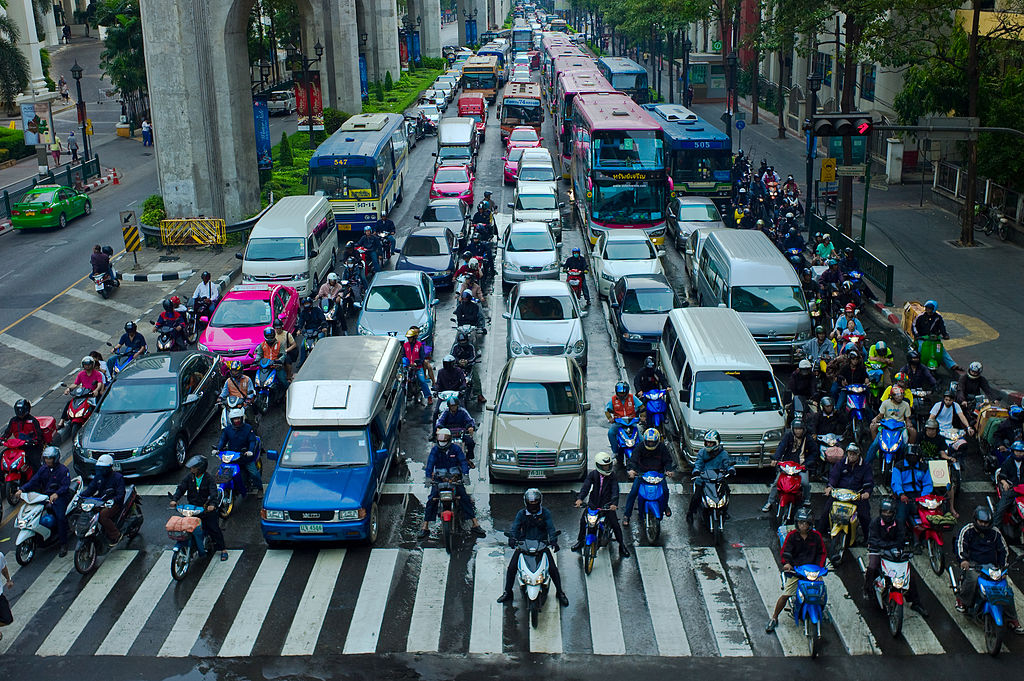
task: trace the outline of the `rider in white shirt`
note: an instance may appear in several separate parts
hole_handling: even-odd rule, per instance
[[[193,301],[203,298],[207,298],[211,301],[211,305],[215,307],[220,295],[220,289],[219,285],[211,281],[211,276],[208,271],[204,271],[201,276],[202,281],[197,286],[192,296]]]

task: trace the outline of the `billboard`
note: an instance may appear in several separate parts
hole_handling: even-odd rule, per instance
[[[52,120],[49,102],[36,102],[34,103],[24,103],[20,105],[22,122],[22,127],[24,134],[24,143],[28,146],[42,145],[48,144],[52,141],[51,134],[51,126]]]

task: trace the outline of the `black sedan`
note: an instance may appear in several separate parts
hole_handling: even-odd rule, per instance
[[[619,278],[611,289],[610,302],[612,309],[612,322],[620,351],[644,353],[656,350],[660,341],[662,330],[669,311],[687,305],[682,303],[663,274],[629,274]]]
[[[199,352],[180,352],[147,355],[134,361],[121,372],[101,401],[92,417],[84,425],[73,442],[74,467],[79,474],[91,477],[97,457],[110,453],[125,477],[143,477],[182,467],[188,456],[188,445],[202,430],[214,413],[221,380],[213,357]]]

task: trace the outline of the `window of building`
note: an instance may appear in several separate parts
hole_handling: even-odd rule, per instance
[[[831,87],[832,83],[832,55],[822,52],[816,52],[812,59],[812,72],[816,75],[822,78],[823,85]]]

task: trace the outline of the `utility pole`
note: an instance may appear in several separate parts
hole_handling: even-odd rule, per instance
[[[968,91],[968,117],[976,117],[978,113],[979,86],[978,82],[979,74],[978,44],[981,6],[980,0],[972,0],[972,19],[968,47],[968,69],[967,73]],[[960,245],[965,247],[972,246],[974,242],[974,227],[973,223],[974,207],[977,201],[976,193],[977,175],[977,142],[974,138],[968,141],[967,183],[961,231]]]

